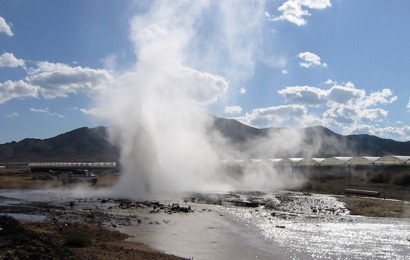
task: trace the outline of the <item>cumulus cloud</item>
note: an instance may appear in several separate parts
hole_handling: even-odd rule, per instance
[[[340,128],[344,134],[348,134],[352,133],[364,125],[372,123],[381,122],[388,116],[388,110],[378,106],[395,102],[397,98],[390,89],[385,89],[367,94],[365,90],[356,88],[352,82],[348,82],[344,84],[335,84],[330,89],[320,92],[324,94],[323,98],[327,101],[323,105],[324,110],[323,119],[325,126]]]
[[[272,21],[287,21],[294,24],[298,26],[305,25],[307,22],[305,17],[311,15],[306,8],[311,9],[318,9],[318,10],[327,8],[331,6],[331,0],[288,0],[281,5],[278,9],[279,13],[280,11],[282,15],[276,16],[268,13],[265,15],[269,16]]]
[[[29,71],[29,75],[26,80],[28,84],[37,87],[42,96],[46,98],[65,97],[69,94],[86,93],[84,94],[92,95],[99,92],[105,83],[109,82],[112,78],[111,74],[107,70],[99,69],[93,69],[86,67],[72,67],[68,65],[60,63],[39,62],[36,68],[31,68]]]
[[[362,106],[367,107],[373,106],[375,104],[387,104],[392,103],[396,101],[398,97],[393,95],[393,92],[389,89],[386,88],[381,91],[372,92],[369,96],[369,97],[363,100],[362,101]]]
[[[348,82],[345,84],[338,84],[333,86],[325,92],[325,98],[328,100],[326,104],[328,108],[323,115],[329,123],[338,125],[339,127],[346,128],[346,123],[355,124],[360,124],[375,121],[379,121],[387,117],[388,111],[377,106],[383,104],[387,104],[395,102],[397,98],[390,89],[385,89],[368,94],[362,89],[357,89],[352,82]]]
[[[302,52],[297,55],[298,58],[301,59],[300,63],[299,63],[301,67],[309,68],[312,66],[316,66],[327,67],[327,64],[322,62],[320,57],[317,55],[313,53],[309,52]]]
[[[348,105],[364,98],[366,94],[364,89],[356,89],[353,83],[349,82],[345,83],[347,84],[341,85],[336,85],[332,86],[330,90],[328,90],[328,98],[329,102],[335,103],[344,104]]]
[[[241,117],[236,118],[246,124],[258,127],[283,126],[290,127],[299,127],[317,125],[323,125],[334,129],[338,129],[345,134],[350,134],[361,130],[366,131],[371,134],[381,133],[389,133],[389,136],[395,136],[396,139],[410,138],[406,133],[406,128],[384,128],[379,126],[378,128],[367,128],[361,126],[382,124],[388,115],[389,111],[381,106],[395,102],[397,98],[390,89],[383,89],[380,91],[375,91],[368,94],[364,89],[359,89],[351,82],[340,84],[330,80],[326,84],[333,84],[330,88],[325,89],[309,86],[289,86],[278,91],[278,94],[285,98],[287,105],[255,109]]]
[[[25,65],[25,61],[22,59],[18,59],[11,53],[3,53],[0,57],[0,67],[9,67],[13,68],[18,67],[22,67]]]
[[[382,136],[385,138],[389,138],[399,140],[404,140],[408,141],[410,138],[410,126],[407,125],[399,127],[392,126],[382,127],[375,125],[362,124],[360,125],[353,125],[348,128],[344,129],[344,134],[361,134],[366,133],[372,135],[378,136]]]
[[[243,95],[244,94],[247,92],[247,89],[243,87],[241,87],[239,93]]]
[[[227,114],[238,114],[242,113],[242,108],[239,106],[228,106],[230,107],[226,107],[224,110],[224,113]]]
[[[0,83],[0,104],[4,103],[12,99],[16,98],[33,97],[37,97],[38,95],[38,89],[35,87],[22,80],[16,81],[10,81],[10,80],[3,83]]]
[[[79,66],[75,67],[60,63],[39,62],[36,67],[28,68],[28,76],[21,80],[15,81],[7,81],[0,84],[0,104],[4,103],[12,99],[30,97],[43,97],[49,99],[59,97],[66,97],[70,94],[75,94],[82,93],[88,95],[95,95],[103,93],[106,88],[108,83],[112,81],[112,76],[109,71],[102,69],[93,69]],[[24,61],[17,59],[17,63],[24,64]],[[4,58],[3,54],[3,58],[11,60],[9,54]]]
[[[246,113],[246,116],[235,118],[246,124],[263,128],[275,126],[298,127],[303,127],[309,125],[318,125],[322,123],[320,119],[310,114],[308,110],[305,106],[293,104],[292,105],[272,106],[274,107],[261,108],[253,109],[250,113]]]
[[[315,87],[305,86],[290,86],[278,91],[278,93],[284,97],[285,97],[286,101],[290,103],[304,104],[309,105],[316,105],[323,104],[327,102],[327,98],[328,92],[324,90]]]
[[[3,17],[0,17],[0,33],[4,33],[9,36],[13,36],[14,35],[9,24],[7,24],[7,23]]]
[[[385,104],[392,103],[397,100],[397,96],[394,96],[390,89],[384,89],[380,91],[373,92],[368,95],[366,94],[365,90],[356,88],[352,82],[348,82],[344,84],[336,84],[327,90],[315,87],[307,86],[290,86],[278,91],[281,96],[285,97],[287,103],[291,103],[311,105],[318,105],[325,104],[330,107],[345,106],[357,107],[361,109],[371,107],[377,104]]]

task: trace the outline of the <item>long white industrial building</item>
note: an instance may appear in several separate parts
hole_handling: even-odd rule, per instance
[[[30,163],[26,166],[32,171],[39,170],[41,169],[54,170],[77,169],[114,169],[118,166],[116,162],[36,162],[34,163]]]
[[[318,158],[282,158],[254,159],[232,160],[224,160],[223,163],[226,164],[240,164],[263,163],[268,163],[279,166],[282,165],[305,166],[323,166],[350,165],[410,165],[410,156],[400,156],[390,155],[392,156],[374,157],[363,156],[349,157],[340,157]]]

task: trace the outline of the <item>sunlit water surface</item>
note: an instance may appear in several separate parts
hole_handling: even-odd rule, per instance
[[[117,216],[133,216],[129,222],[115,228],[130,235],[130,240],[144,243],[165,252],[196,259],[340,259],[409,259],[410,251],[410,219],[376,218],[351,216],[342,203],[332,196],[308,194],[292,192],[252,192],[209,194],[193,194],[188,201],[162,200],[163,204],[177,202],[185,206],[191,206],[194,212],[186,214],[180,213],[169,214],[163,213],[152,214],[148,208],[122,209],[115,207],[115,203],[101,204],[100,198],[106,196],[106,191],[92,192],[85,192],[73,190],[21,191],[0,191],[3,203],[16,203],[14,199],[26,201],[46,202],[57,205],[66,205],[69,200],[83,201],[76,204],[77,210],[97,208],[110,214],[113,219]]]

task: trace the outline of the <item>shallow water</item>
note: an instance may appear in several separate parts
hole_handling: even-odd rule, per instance
[[[285,252],[267,241],[249,226],[241,225],[222,215],[222,213],[214,206],[203,205],[203,207],[195,208],[193,213],[185,214],[178,213],[170,214],[148,214],[140,212],[138,216],[142,219],[141,224],[132,223],[132,225],[120,227],[120,231],[134,236],[128,240],[136,241],[147,244],[156,249],[169,253],[195,259],[276,259]]]
[[[342,203],[332,196],[306,194],[293,192],[271,192],[267,193],[255,192],[200,194],[193,194],[186,204],[182,200],[164,201],[159,202],[166,204],[177,202],[184,206],[191,206],[193,213],[152,213],[152,207],[118,207],[119,203],[113,200],[101,204],[101,198],[105,192],[91,193],[87,192],[79,193],[73,190],[21,191],[0,191],[0,203],[22,201],[48,202],[53,205],[67,205],[69,201],[75,201],[75,209],[80,211],[98,209],[110,215],[106,224],[130,235],[130,240],[141,242],[165,252],[195,259],[407,259],[410,254],[410,219],[374,218],[351,216]],[[121,221],[122,217],[128,221]]]
[[[29,221],[38,222],[45,221],[47,218],[47,216],[43,215],[32,214],[14,213],[4,213],[6,214],[0,213],[0,215],[6,215],[11,217],[17,220],[22,221]]]
[[[343,203],[339,202],[332,196],[307,194],[290,192],[273,192],[264,194],[242,193],[237,196],[237,200],[252,202],[258,201],[262,202],[259,207],[251,208],[238,207],[223,203],[222,209],[227,212],[228,216],[239,223],[245,224],[256,229],[259,234],[274,245],[285,248],[286,252],[282,258],[289,259],[407,259],[410,254],[410,219],[374,218],[351,216],[345,208]]]

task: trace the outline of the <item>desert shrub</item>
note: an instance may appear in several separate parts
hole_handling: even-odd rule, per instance
[[[91,244],[91,240],[88,234],[84,232],[79,232],[77,233],[73,233],[67,234],[66,238],[65,239],[65,244],[70,247],[86,247],[90,245]]]
[[[410,173],[406,173],[408,174],[403,174],[397,175],[399,174],[394,175],[391,181],[391,183],[395,185],[406,186],[410,186]]]

